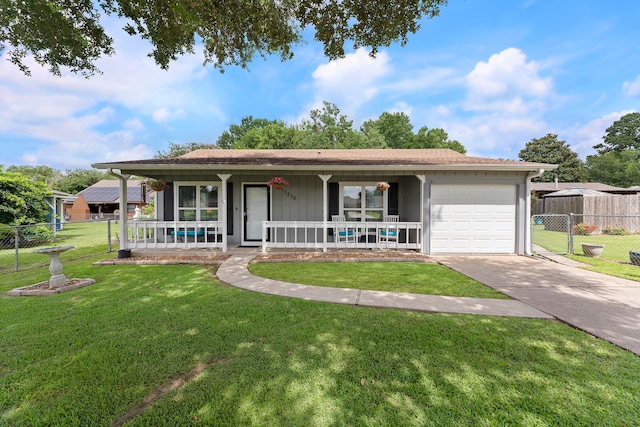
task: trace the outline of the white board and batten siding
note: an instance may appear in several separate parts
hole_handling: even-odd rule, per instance
[[[516,252],[516,215],[517,197],[516,186],[512,184],[481,184],[477,185],[461,184],[432,184],[430,221],[431,233],[431,253],[474,253],[497,254],[512,254]]]

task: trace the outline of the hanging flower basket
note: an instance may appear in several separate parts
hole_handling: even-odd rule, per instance
[[[153,190],[157,192],[163,191],[169,188],[168,184],[163,181],[159,179],[149,180],[148,183],[149,187]]]
[[[390,186],[390,184],[386,182],[378,182],[376,185],[378,191],[383,192],[387,190]]]
[[[289,185],[289,183],[285,178],[281,177],[272,177],[267,183],[267,185],[275,189],[282,189],[287,186]]]

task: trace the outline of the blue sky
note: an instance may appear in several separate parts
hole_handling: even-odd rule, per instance
[[[308,37],[306,43],[295,48],[295,59],[282,63],[278,58],[256,59],[247,70],[229,67],[223,75],[211,67],[202,68],[202,54],[184,56],[164,72],[145,55],[151,50],[146,42],[125,35],[118,20],[105,22],[116,42],[116,55],[99,60],[98,67],[105,73],[88,79],[69,74],[57,78],[37,65],[31,65],[32,77],[25,76],[4,57],[0,59],[0,165],[47,165],[61,170],[90,167],[91,163],[149,158],[172,143],[200,142],[213,144],[224,130],[248,115],[297,123],[325,100],[336,104],[357,128],[365,120],[378,117],[384,111],[408,113],[415,129],[441,127],[466,147],[469,155],[513,159],[529,140],[554,132],[584,159],[601,140],[606,128],[623,115],[640,109],[640,27],[637,23],[640,7],[638,0],[580,1],[451,0],[438,18],[426,20],[404,48],[398,45],[383,49],[375,60],[364,50],[349,50],[346,58],[331,62],[322,56],[322,47]]]

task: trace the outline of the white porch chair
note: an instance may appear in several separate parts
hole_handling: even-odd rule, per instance
[[[334,224],[333,227],[334,241],[338,243],[344,242],[346,243],[351,242],[355,243],[357,240],[357,234],[355,229],[348,228],[345,224],[346,220],[344,215],[332,215],[332,222],[337,223],[342,223],[344,224]]]
[[[383,222],[387,223],[385,227],[380,229],[378,239],[379,242],[398,242],[398,229],[397,225],[388,223],[396,223],[400,220],[398,215],[387,215],[383,217]]]

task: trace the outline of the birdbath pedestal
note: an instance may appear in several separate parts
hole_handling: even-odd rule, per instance
[[[48,255],[50,258],[50,263],[49,270],[51,274],[49,281],[49,286],[52,288],[63,286],[67,283],[67,279],[63,273],[62,274],[63,268],[59,258],[60,254],[75,247],[71,246],[59,246],[57,247],[50,247],[38,249],[33,251],[35,253]]]

